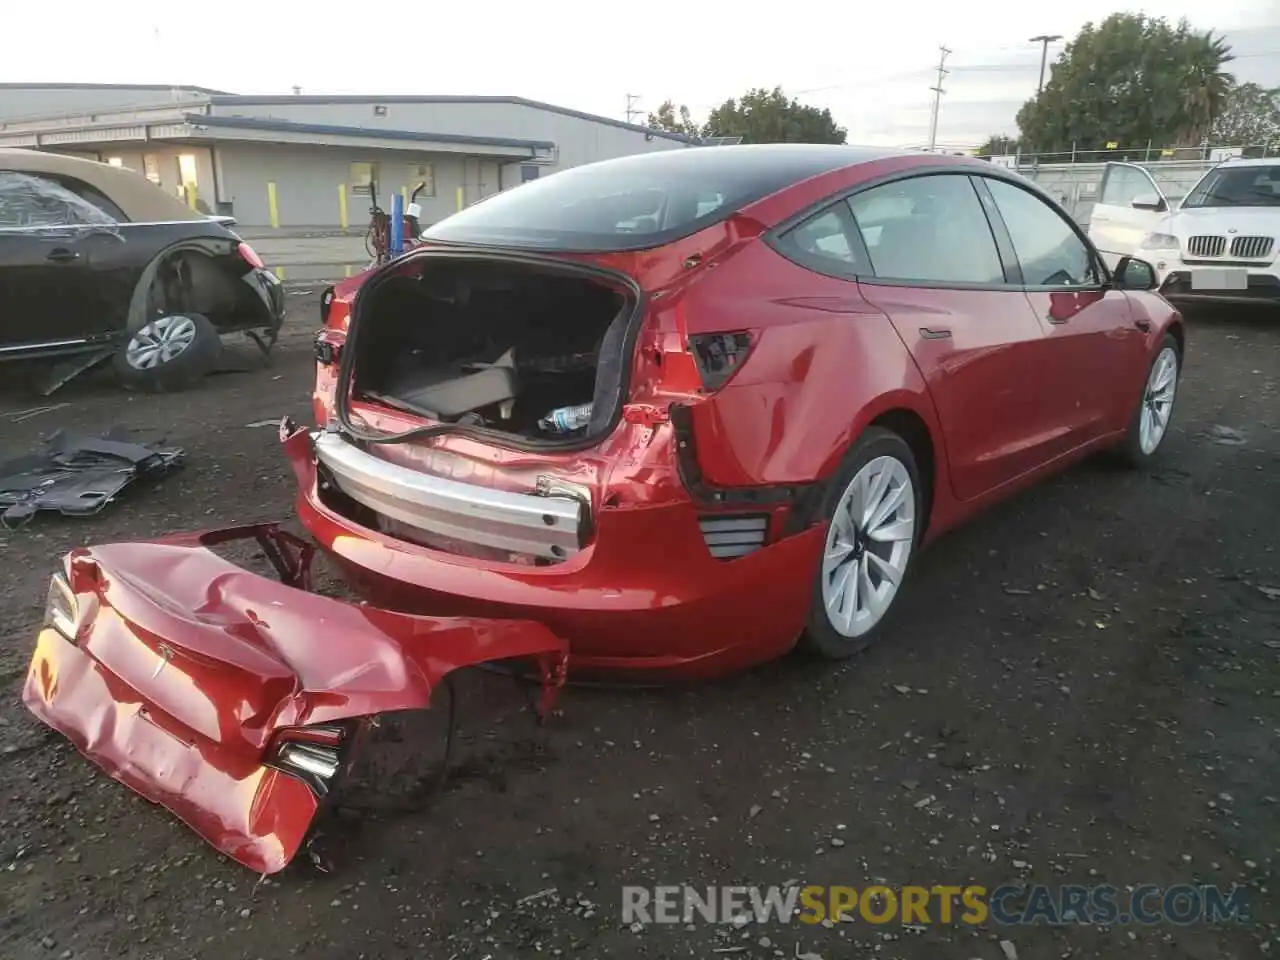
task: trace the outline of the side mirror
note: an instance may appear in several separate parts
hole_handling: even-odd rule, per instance
[[[1164,212],[1168,209],[1167,204],[1164,198],[1157,194],[1153,193],[1149,194],[1141,194],[1135,197],[1131,202],[1131,206],[1136,209],[1155,212]]]
[[[1157,277],[1155,269],[1149,262],[1126,256],[1121,258],[1114,272],[1115,285],[1120,289],[1149,291],[1155,289],[1157,285]]]

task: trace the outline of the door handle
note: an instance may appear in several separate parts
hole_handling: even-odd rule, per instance
[[[60,263],[71,262],[80,259],[80,253],[64,248],[57,248],[50,252],[46,258],[50,261]]]
[[[934,340],[951,338],[952,334],[951,330],[947,329],[940,329],[936,330],[922,327],[919,331],[920,336],[925,339]]]

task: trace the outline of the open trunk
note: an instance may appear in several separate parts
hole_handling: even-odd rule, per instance
[[[374,280],[361,297],[350,338],[352,395],[414,413],[432,420],[494,430],[535,441],[581,441],[609,429],[622,400],[628,330],[639,297],[624,278],[579,264],[538,261],[514,257],[428,253],[392,268],[395,274]]]

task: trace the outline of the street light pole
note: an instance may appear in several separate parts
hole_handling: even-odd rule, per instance
[[[1038,43],[1042,43],[1042,56],[1038,89],[1037,96],[1043,91],[1047,62],[1047,50],[1049,43],[1058,41],[1064,38],[1060,35],[1042,35],[1031,38],[1029,42]]]

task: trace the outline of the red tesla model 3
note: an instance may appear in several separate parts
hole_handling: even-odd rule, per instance
[[[431,227],[411,254],[325,293],[314,399],[317,430],[286,431],[304,525],[367,599],[402,611],[540,620],[571,644],[571,673],[625,670],[665,676],[706,676],[771,659],[797,644],[832,659],[847,657],[889,628],[920,547],[981,509],[1095,451],[1114,450],[1139,466],[1154,457],[1167,435],[1186,339],[1180,315],[1155,292],[1151,265],[1128,259],[1111,273],[1078,225],[1033,182],[979,160],[811,144],[674,149],[577,167],[498,194]]]

